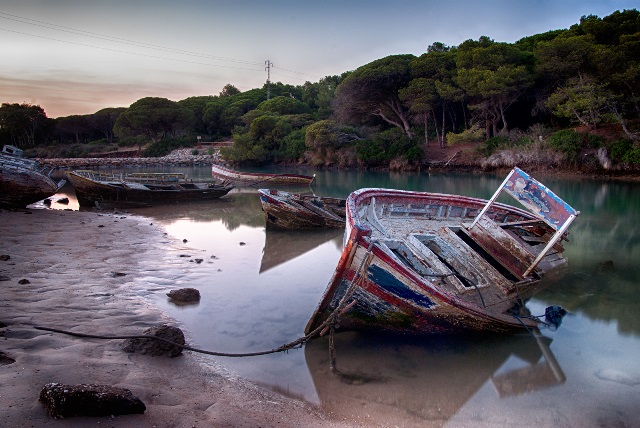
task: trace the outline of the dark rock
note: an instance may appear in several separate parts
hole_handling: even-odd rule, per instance
[[[43,204],[47,206],[51,205],[51,200],[49,199],[44,199],[43,202]]]
[[[10,278],[6,276],[0,275],[0,281],[9,281],[10,279]]]
[[[1,255],[0,256],[0,261],[8,261],[10,258],[10,256],[5,254]]]
[[[15,362],[15,359],[12,358],[5,354],[4,352],[0,351],[0,365],[7,365],[11,364]]]
[[[61,198],[56,201],[58,203],[63,204],[67,204],[69,203],[69,199],[65,197],[63,198]]]
[[[187,303],[188,302],[196,302],[200,301],[201,296],[199,290],[192,288],[181,288],[183,289],[171,290],[167,295],[169,298],[177,302]]]
[[[192,257],[190,255],[186,254],[182,254],[180,255],[179,256],[179,257],[186,258]]]
[[[83,384],[77,385],[66,385],[55,383],[48,383],[43,387],[38,400],[45,405],[50,416],[56,419],[75,416],[105,416],[131,414],[141,414],[145,412],[146,406],[138,397],[134,396],[130,390],[106,385]]]
[[[242,246],[246,245],[246,243],[244,242],[240,242],[239,245]]]
[[[124,352],[147,354],[155,356],[161,356],[176,357],[182,353],[182,347],[151,338],[136,338],[127,340],[123,348]],[[143,335],[158,337],[180,345],[185,345],[184,333],[179,328],[166,325],[152,327],[144,331]]]
[[[195,262],[198,264],[202,263],[203,261],[203,259],[198,259],[200,258],[196,259],[195,258]]]
[[[97,227],[101,228],[106,226],[102,225],[98,225]]]
[[[30,282],[29,280],[25,279],[20,279],[18,282],[18,284],[25,285],[25,284],[29,284]]]
[[[183,243],[187,243],[189,241],[187,239],[183,239]]]
[[[118,272],[111,272],[111,276],[114,277],[119,277],[126,276],[126,273]]]

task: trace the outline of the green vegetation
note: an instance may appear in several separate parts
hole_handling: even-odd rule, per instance
[[[640,165],[640,13],[635,9],[615,12],[604,18],[584,16],[572,27],[530,36],[513,43],[496,42],[485,35],[452,47],[436,41],[421,55],[404,54],[387,56],[348,72],[295,86],[272,82],[268,100],[266,86],[242,92],[228,83],[218,95],[192,97],[176,102],[163,98],[142,98],[127,108],[107,108],[90,115],[75,115],[50,120],[39,106],[3,103],[0,109],[0,143],[17,145],[24,148],[66,147],[65,152],[78,157],[102,150],[137,146],[147,156],[160,156],[177,147],[194,147],[197,135],[205,141],[232,138],[235,144],[221,151],[225,159],[239,163],[305,162],[317,166],[404,168],[430,161],[429,155],[448,146],[467,151],[476,164],[505,166],[514,162],[544,165],[544,159],[574,167],[597,167],[593,160],[607,157],[619,168],[634,168]]]

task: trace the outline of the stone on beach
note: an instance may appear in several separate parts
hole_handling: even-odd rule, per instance
[[[182,347],[149,337],[147,338],[140,338],[128,339],[123,347],[124,352],[145,354],[155,356],[159,356],[176,357],[182,353]],[[142,335],[157,337],[181,345],[185,345],[185,340],[183,332],[179,328],[163,324],[158,326],[147,328]]]
[[[196,302],[200,301],[200,294],[199,290],[192,288],[181,288],[183,289],[171,290],[167,295],[169,298],[177,302],[185,303]]]
[[[40,392],[39,401],[46,406],[49,415],[57,419],[75,416],[104,416],[134,414],[142,414],[146,409],[145,404],[128,389],[104,385],[85,384],[75,385],[67,385],[56,383],[47,383]]]

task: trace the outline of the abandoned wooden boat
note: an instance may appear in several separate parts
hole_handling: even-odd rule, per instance
[[[114,174],[88,170],[67,171],[67,177],[74,188],[80,206],[97,206],[105,208],[113,206],[126,207],[146,206],[170,203],[199,201],[217,199],[227,194],[234,187],[228,182],[195,182],[188,179],[182,173],[148,173]]]
[[[524,327],[535,327],[540,321],[529,315],[524,302],[547,285],[542,279],[552,277],[567,265],[560,240],[565,237],[569,226],[579,213],[541,184],[519,169],[514,168],[490,200],[443,194],[381,189],[363,189],[353,192],[347,200],[347,213],[343,251],[337,267],[320,303],[306,326],[306,334],[334,325],[336,330],[374,329],[409,334],[475,331],[501,332]],[[502,190],[512,195],[530,211],[495,202]]]
[[[295,174],[256,173],[244,172],[235,171],[214,163],[212,166],[212,175],[221,179],[228,180],[239,186],[254,186],[267,184],[268,185],[287,185],[291,186],[304,185],[311,185],[316,176],[310,176]]]
[[[346,200],[343,199],[291,193],[274,189],[259,189],[258,191],[268,229],[283,229],[292,230],[338,228],[345,228]]]
[[[22,151],[14,146],[6,145],[0,154],[0,207],[8,207],[23,208],[28,205],[49,197],[53,195],[65,184],[64,179],[57,183],[49,177],[53,169],[43,165],[34,160],[28,159],[22,157]]]

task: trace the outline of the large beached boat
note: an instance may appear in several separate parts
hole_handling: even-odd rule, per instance
[[[0,156],[0,207],[13,207],[23,208],[28,205],[49,197],[55,194],[63,185],[65,181],[63,180],[57,183],[49,177],[53,169],[43,165],[34,160],[28,159],[22,157],[22,150],[10,145],[5,145]]]
[[[228,182],[214,182],[208,181],[200,182],[189,180],[183,173],[144,173],[114,174],[97,171],[84,170],[67,171],[67,177],[74,188],[80,206],[95,206],[105,208],[113,206],[127,207],[146,206],[171,203],[200,201],[216,199],[226,195],[234,186]]]
[[[319,305],[306,326],[307,335],[334,326],[336,331],[366,329],[412,334],[475,331],[502,332],[525,327],[535,328],[541,320],[530,316],[524,302],[550,283],[547,279],[562,271],[566,264],[561,243],[569,226],[579,213],[545,187],[518,168],[514,168],[490,200],[453,195],[372,188],[354,191],[348,198],[344,248],[338,265]],[[527,210],[496,202],[496,198],[503,190],[514,196]]]
[[[252,186],[263,185],[261,186],[284,185],[290,186],[297,185],[311,185],[316,176],[310,176],[295,174],[255,173],[235,171],[215,163],[212,166],[212,176],[233,182],[236,186]]]

